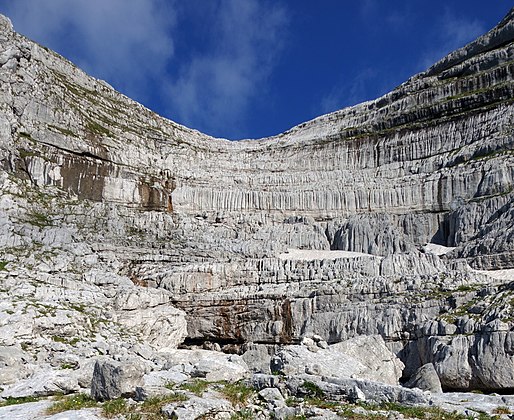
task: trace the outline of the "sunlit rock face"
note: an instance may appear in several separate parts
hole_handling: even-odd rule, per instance
[[[316,333],[331,344],[359,335],[381,335],[405,365],[405,379],[426,363],[432,363],[445,389],[514,389],[512,362],[514,329],[514,137],[513,132],[514,16],[512,11],[496,28],[380,98],[319,117],[271,138],[233,142],[212,138],[161,117],[86,74],[60,56],[14,32],[7,18],[0,19],[0,268],[1,291],[0,345],[20,345],[50,363],[54,359],[56,342],[81,358],[143,345],[162,351],[186,343],[216,342],[232,351],[248,341],[266,344],[298,343],[302,337]]]

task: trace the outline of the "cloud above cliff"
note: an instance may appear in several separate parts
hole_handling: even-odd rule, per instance
[[[486,4],[482,0],[384,1],[377,0],[347,1],[328,0],[324,2],[276,0],[0,0],[0,13],[10,16],[17,31],[58,52],[92,75],[105,80],[126,95],[173,120],[216,136],[234,139],[258,137],[277,134],[323,113],[380,96],[431,65],[453,49],[458,48],[497,24],[513,5],[511,0],[497,0]]]
[[[212,134],[225,126],[244,127],[249,104],[266,89],[265,81],[270,74],[283,44],[282,40],[287,21],[285,9],[270,0],[214,0],[210,1],[190,0],[186,3],[172,0],[18,0],[14,2],[0,1],[1,11],[9,15],[15,23],[16,30],[61,53],[90,74],[106,80],[119,90],[144,103],[153,95],[153,100],[161,103],[161,110],[171,118]],[[175,54],[177,43],[182,51],[178,59]]]
[[[145,91],[152,79],[160,79],[165,73],[165,69],[174,52],[174,43],[171,34],[176,22],[176,16],[172,7],[173,3],[159,0],[47,0],[43,1],[27,0],[16,0],[5,4],[4,10],[12,19],[17,31],[28,35],[40,43],[55,49],[89,73],[107,80],[118,89],[142,99],[145,97]]]
[[[477,19],[471,19],[456,15],[447,8],[433,27],[432,32],[435,47],[423,53],[420,63],[420,70],[424,70],[431,66],[449,53],[467,44],[486,32],[488,28],[485,27],[484,24]]]

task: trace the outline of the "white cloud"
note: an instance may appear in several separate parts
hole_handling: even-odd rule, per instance
[[[244,122],[250,101],[254,99],[265,90],[265,81],[272,71],[277,54],[281,50],[283,29],[287,22],[285,11],[271,2],[260,0],[219,0],[211,18],[213,24],[211,30],[212,48],[194,53],[189,62],[181,69],[178,79],[168,85],[167,93],[170,101],[170,114],[176,114],[179,120],[203,131],[212,132],[224,128],[224,132],[238,132]]]
[[[171,7],[172,2],[164,0],[17,0],[8,3],[2,11],[11,17],[16,30],[61,53],[88,72],[98,77],[105,79],[130,96],[135,96],[140,100],[144,99],[148,83],[152,80],[158,80],[163,76],[166,66],[173,55],[173,41],[169,32],[175,24],[175,14]]]
[[[270,75],[282,44],[283,29],[287,23],[285,10],[270,0],[210,0],[206,3],[193,1],[181,2],[173,0],[20,0],[5,2],[0,0],[0,11],[11,17],[16,30],[59,52],[90,74],[106,80],[119,90],[141,102],[153,101],[154,106],[160,101],[169,117],[204,131],[237,133],[244,124],[251,101],[257,99],[266,89],[266,80]],[[196,26],[201,19],[203,27],[187,27],[187,12],[193,12]],[[188,50],[185,56],[177,57],[174,53],[178,42],[185,42],[181,51]],[[195,37],[194,30],[201,32],[202,43]]]
[[[438,46],[422,56],[420,64],[421,71],[426,69],[451,52],[463,46],[472,41],[485,32],[484,25],[477,20],[467,20],[461,17],[457,17],[447,9],[439,22],[434,25],[434,36],[433,44]]]

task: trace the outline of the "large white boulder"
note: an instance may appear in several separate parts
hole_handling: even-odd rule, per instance
[[[340,343],[333,344],[324,349],[307,345],[297,345],[287,346],[277,353],[272,362],[272,370],[277,370],[287,375],[296,375],[305,373],[313,375],[343,378],[351,378],[366,379],[393,385],[397,385],[404,366],[402,362],[389,350],[381,336],[374,335],[372,336],[358,336]]]

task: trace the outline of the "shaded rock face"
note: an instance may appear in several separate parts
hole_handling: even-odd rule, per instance
[[[513,128],[514,21],[511,13],[495,29],[378,99],[317,118],[271,138],[236,142],[212,138],[164,119],[89,76],[58,55],[15,33],[7,19],[0,20],[0,278],[1,284],[0,345],[21,345],[50,364],[60,344],[83,358],[135,349],[138,343],[149,343],[155,351],[170,350],[186,339],[186,343],[213,342],[234,348],[248,341],[270,345],[293,343],[315,333],[330,344],[361,335],[381,335],[405,365],[404,380],[426,363],[433,363],[444,389],[501,389],[514,387],[512,375],[498,373],[498,360],[510,367],[514,283],[514,181]]]
[[[433,393],[441,393],[442,391],[441,384],[438,376],[433,364],[427,363],[419,368],[416,372],[405,385],[406,387],[413,388],[418,388],[424,391],[429,391]]]
[[[102,401],[119,398],[123,396],[130,396],[136,386],[141,384],[143,379],[144,371],[137,362],[133,361],[131,363],[127,362],[123,363],[110,361],[97,361],[95,365],[91,385],[91,397],[99,401]]]

